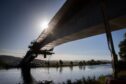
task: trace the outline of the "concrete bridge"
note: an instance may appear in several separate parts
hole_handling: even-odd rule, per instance
[[[116,30],[123,29],[121,28],[126,28],[126,5],[125,0],[67,0],[60,10],[56,13],[56,14],[52,19],[48,25],[50,26],[42,32],[35,42],[31,42],[31,45],[29,46],[29,50],[26,54],[21,63],[24,66],[32,61],[38,54],[43,54],[45,58],[47,54],[48,55],[53,54],[52,49],[53,51],[53,48],[64,43],[72,41],[79,39],[85,38],[96,35],[104,33],[108,33],[107,32],[105,28],[108,28],[110,32]]]

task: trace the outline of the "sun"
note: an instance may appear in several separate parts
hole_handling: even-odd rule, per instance
[[[43,21],[40,25],[40,26],[42,29],[43,30],[47,29],[48,27],[48,22],[47,21]]]

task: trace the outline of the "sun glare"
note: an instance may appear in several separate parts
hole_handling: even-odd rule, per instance
[[[42,30],[46,29],[47,27],[48,29],[48,23],[49,22],[46,21],[42,22],[40,26],[41,26]]]

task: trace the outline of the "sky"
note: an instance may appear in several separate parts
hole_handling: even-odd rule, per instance
[[[61,7],[66,0],[0,0],[0,55],[11,55],[15,56],[22,57],[24,56],[28,49],[28,44],[29,46],[30,42],[36,39],[42,31],[42,30],[41,26],[44,21],[49,22],[56,13]],[[110,52],[109,52],[108,48],[105,34],[100,34],[102,35],[99,35],[91,37],[85,39],[81,39],[76,41],[66,43],[56,47],[54,50],[55,54],[45,59],[60,60],[58,59],[69,60],[88,60],[92,59],[103,60],[111,60]],[[113,39],[114,41],[114,45],[117,53],[118,55],[119,50],[118,46],[120,41],[124,40],[123,39],[124,34],[126,31],[126,29],[122,29],[124,30],[120,30],[112,32]],[[43,57],[42,56],[38,56],[38,58],[43,59]]]
[[[22,51],[26,51],[26,50],[31,41],[35,40],[39,35],[42,31],[41,24],[45,21],[49,22],[56,13],[61,7],[65,1],[66,0],[0,0],[0,51],[2,52],[6,52],[6,51],[10,52],[14,52],[18,53],[18,50],[20,54]]]

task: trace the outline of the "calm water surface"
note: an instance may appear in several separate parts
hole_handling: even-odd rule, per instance
[[[99,65],[85,66],[79,67],[77,66],[73,67],[69,67],[53,68],[32,68],[29,72],[25,73],[20,69],[10,69],[6,70],[4,69],[0,70],[0,84],[15,84],[27,82],[33,84],[36,82],[46,80],[50,80],[51,82],[51,80],[56,83],[58,83],[66,81],[69,79],[73,81],[77,79],[81,79],[83,77],[87,78],[88,77],[99,77],[101,75],[107,75],[112,74],[112,69],[110,64],[106,64],[104,65]]]

